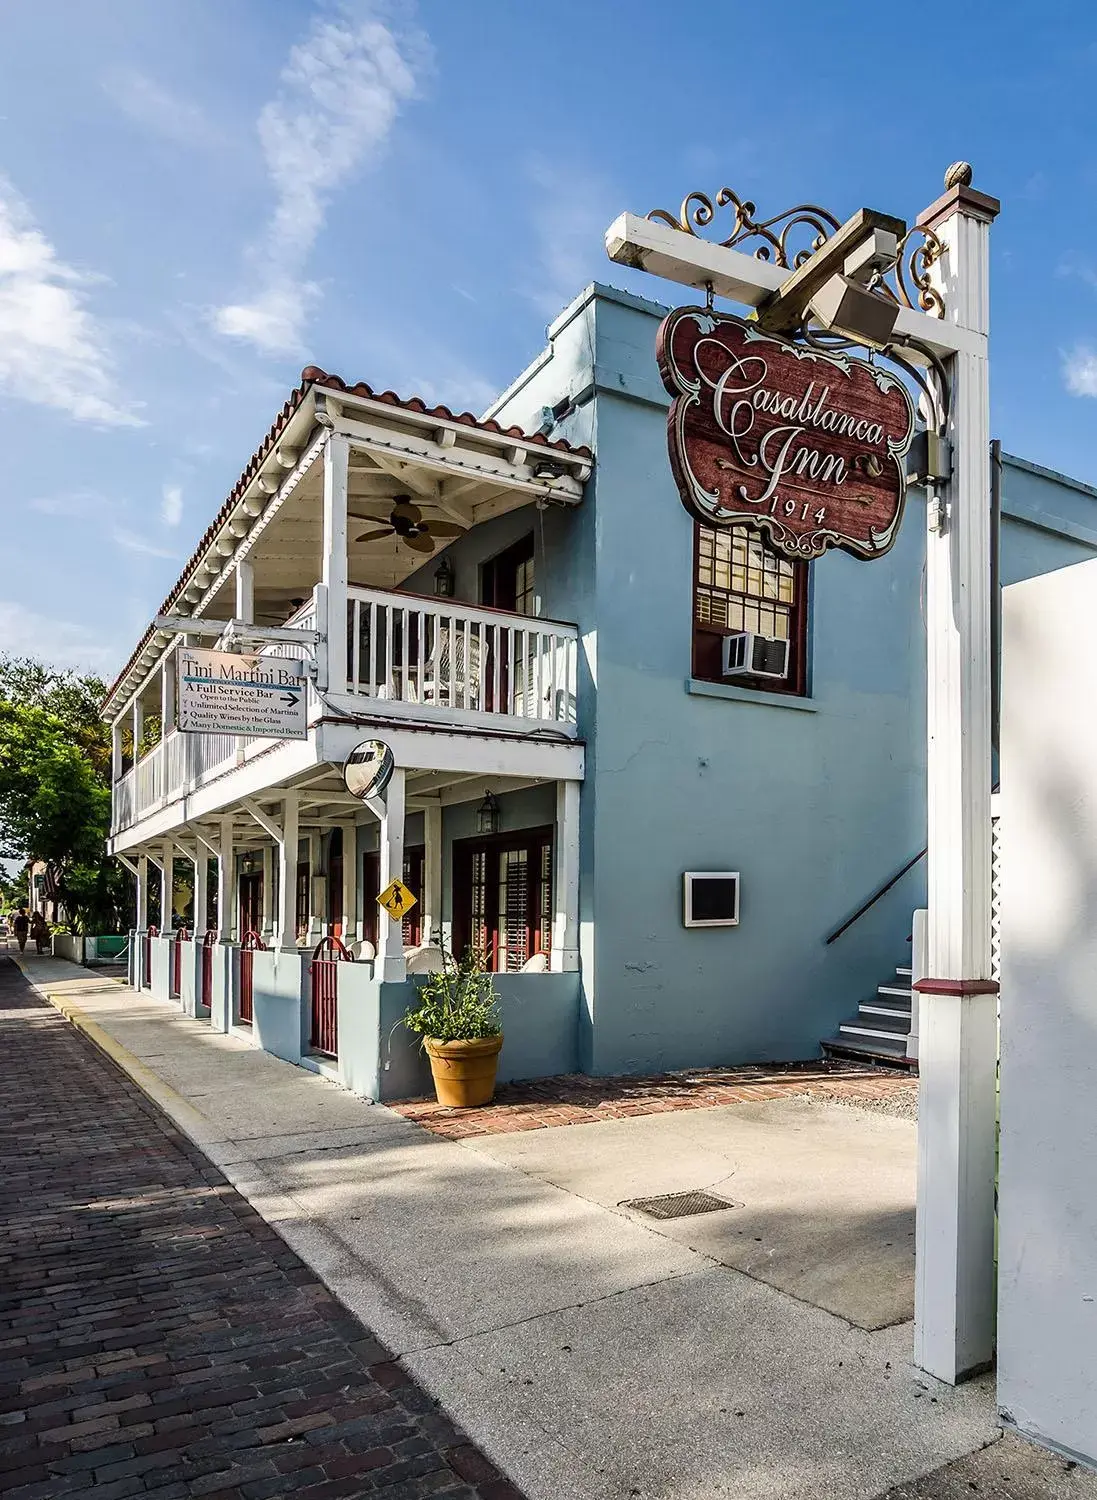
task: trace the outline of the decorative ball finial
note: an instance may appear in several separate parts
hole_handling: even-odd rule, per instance
[[[946,171],[944,181],[946,189],[951,189],[961,186],[970,186],[973,179],[973,169],[970,163],[959,161],[952,164]]]

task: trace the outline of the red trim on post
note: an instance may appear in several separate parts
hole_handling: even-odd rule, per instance
[[[921,994],[964,997],[969,995],[998,994],[1000,987],[998,981],[987,979],[953,980],[924,978],[914,983],[912,988]]]

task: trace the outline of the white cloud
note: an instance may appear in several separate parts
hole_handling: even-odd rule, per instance
[[[106,332],[86,305],[86,288],[96,279],[64,263],[36,224],[28,206],[6,179],[0,176],[0,386],[15,396],[63,411],[79,421],[108,426],[141,425],[141,421],[117,393]]]
[[[531,163],[527,173],[534,190],[532,218],[537,240],[537,279],[522,289],[543,315],[552,319],[590,282],[607,269],[604,245],[605,230],[620,210],[621,196],[610,184],[579,169],[569,169],[539,158]]]
[[[161,517],[164,525],[170,528],[178,527],[182,518],[183,504],[181,487],[174,485],[165,485],[162,492]]]
[[[1097,352],[1091,346],[1079,345],[1073,350],[1063,355],[1063,377],[1068,393],[1077,396],[1097,397]]]
[[[136,553],[164,559],[175,559],[178,555],[173,551],[162,547],[142,536],[129,530],[116,527],[112,534],[115,545]]]
[[[124,658],[118,644],[101,638],[93,629],[61,620],[52,615],[41,615],[14,601],[0,600],[0,648],[14,656],[33,656],[59,667],[112,675]]]
[[[208,148],[220,144],[220,137],[210,124],[200,107],[192,101],[174,93],[152,78],[136,69],[120,69],[111,72],[103,81],[104,90],[119,110],[139,126],[178,144]]]
[[[417,76],[426,55],[426,42],[417,32],[400,35],[383,23],[369,3],[354,3],[315,21],[304,41],[293,47],[281,75],[281,91],[261,110],[257,130],[278,201],[264,238],[251,254],[259,273],[257,290],[248,300],[214,309],[213,324],[221,334],[248,340],[268,355],[300,352],[306,317],[320,290],[303,276],[310,252],[323,226],[329,200],[387,140],[402,103],[414,96]]]

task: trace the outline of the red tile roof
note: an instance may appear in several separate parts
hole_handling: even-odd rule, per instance
[[[428,406],[420,397],[402,398],[390,390],[377,393],[365,381],[349,385],[339,376],[311,365],[303,368],[299,386],[293,391],[241,474],[157,613],[166,615],[178,601],[190,575],[274,448],[289,422],[313,387],[319,386],[372,400],[417,414],[430,416],[474,429],[533,443],[577,457],[592,459],[590,447],[572,445],[562,439],[550,440],[542,433],[529,434],[517,426],[504,427],[493,420],[481,420],[468,412],[456,413],[444,405]],[[108,691],[105,702],[109,700],[145,648],[155,630],[151,623],[138,645]]]

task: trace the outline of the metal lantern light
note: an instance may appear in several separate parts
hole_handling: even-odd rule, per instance
[[[246,875],[251,875],[255,867],[255,861],[252,853],[249,851],[242,856],[241,864],[242,872]]]
[[[477,810],[477,825],[479,834],[493,834],[499,831],[500,811],[498,802],[494,794],[488,791]]]
[[[444,555],[434,573],[434,592],[436,596],[449,598],[454,596],[455,580],[455,573],[451,560]]]

